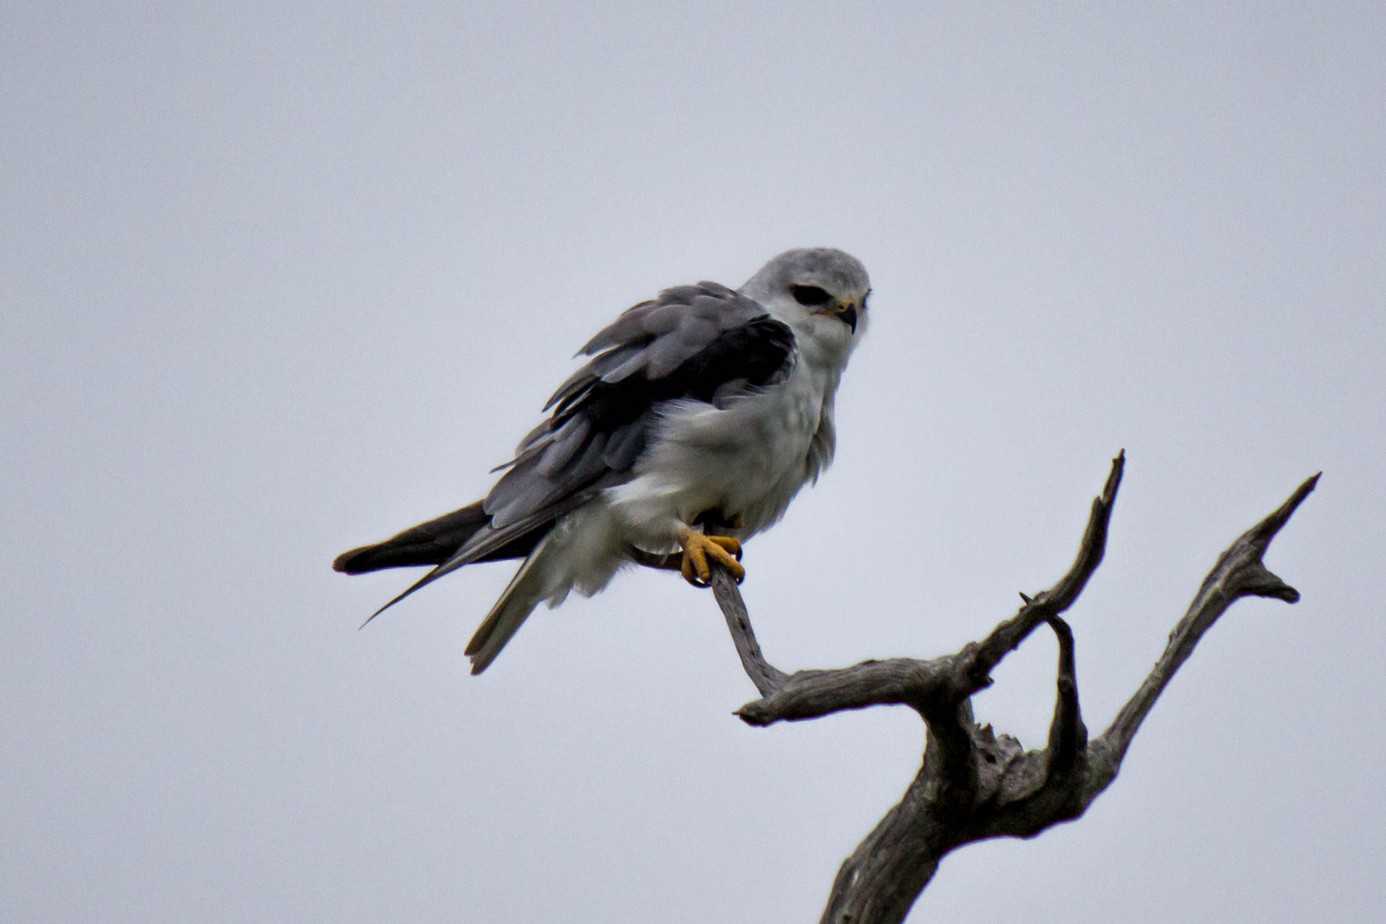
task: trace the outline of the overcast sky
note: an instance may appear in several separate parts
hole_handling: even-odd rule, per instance
[[[752,694],[712,600],[666,574],[623,574],[606,594],[538,613],[488,674],[472,679],[461,649],[512,571],[487,565],[447,578],[358,633],[359,622],[410,578],[400,571],[347,580],[329,569],[333,555],[479,497],[589,334],[619,311],[669,285],[708,278],[736,285],[786,247],[831,244],[857,254],[872,272],[874,324],[838,396],[838,463],[778,527],[749,544],[745,592],[768,657],[783,669],[945,653],[980,635],[1065,569],[1114,452],[1130,455],[1105,564],[1072,614],[1086,718],[1099,731],[1136,687],[1219,550],[1319,469],[1325,478],[1267,558],[1304,601],[1239,603],[1205,639],[1136,739],[1119,780],[1083,819],[1034,839],[972,846],[946,859],[911,920],[1360,921],[1382,913],[1386,627],[1381,602],[1386,443],[1386,14],[1377,2],[1099,13],[906,5],[416,5],[349,11],[340,4],[129,6],[11,3],[0,28],[0,299],[4,636],[0,665],[0,917],[8,921],[815,921],[839,863],[900,794],[919,765],[923,731],[911,712],[883,709],[757,731],[730,716]],[[977,700],[978,715],[1034,746],[1043,742],[1052,691],[1053,641],[1038,633]]]

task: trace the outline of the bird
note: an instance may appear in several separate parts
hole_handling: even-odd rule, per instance
[[[517,559],[520,566],[465,648],[474,675],[485,671],[541,602],[557,607],[574,590],[588,597],[604,589],[622,566],[665,558],[691,585],[708,586],[714,565],[743,580],[742,543],[780,520],[793,498],[831,464],[836,445],[834,403],[842,375],[867,326],[870,280],[862,262],[840,249],[820,247],[787,250],[770,260],[737,290],[709,281],[671,287],[619,314],[577,352],[588,360],[547,399],[544,419],[523,438],[486,497],[379,542],[344,552],[333,563],[335,571],[356,574],[398,567],[434,567],[370,616],[362,626],[426,585],[467,565]]]

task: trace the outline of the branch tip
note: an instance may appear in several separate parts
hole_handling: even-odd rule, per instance
[[[1318,472],[1308,478],[1298,486],[1291,496],[1275,511],[1266,520],[1275,522],[1275,531],[1283,526],[1296,511],[1299,506],[1316,488],[1323,472]]]
[[[1170,633],[1165,650],[1150,673],[1101,737],[1099,750],[1102,755],[1102,769],[1089,785],[1084,800],[1090,803],[1114,778],[1133,737],[1174,675],[1191,654],[1199,640],[1238,598],[1249,596],[1277,599],[1290,604],[1300,601],[1300,593],[1266,568],[1262,559],[1271,541],[1315,488],[1322,473],[1317,473],[1301,483],[1279,507],[1236,539],[1219,557],[1185,614]]]
[[[1112,466],[1106,483],[1105,483],[1101,499],[1105,505],[1110,506],[1114,501],[1123,476],[1125,461],[1125,451],[1123,447],[1112,461]]]
[[[1322,471],[1308,478],[1298,486],[1292,494],[1279,507],[1250,529],[1244,536],[1260,554],[1264,553],[1276,535],[1288,522],[1303,502],[1315,490]]]

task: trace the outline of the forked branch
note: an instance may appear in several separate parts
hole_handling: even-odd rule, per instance
[[[817,718],[837,712],[885,704],[909,705],[923,717],[928,732],[923,764],[901,799],[842,865],[821,920],[837,924],[877,924],[902,921],[946,854],[967,843],[998,836],[1032,837],[1050,826],[1079,817],[1113,780],[1139,726],[1201,637],[1238,598],[1261,595],[1295,603],[1300,594],[1264,567],[1262,560],[1271,541],[1317,484],[1318,475],[1307,480],[1278,509],[1238,538],[1216,561],[1152,671],[1103,735],[1089,743],[1079,704],[1072,629],[1060,616],[1075,603],[1104,556],[1110,518],[1124,472],[1124,452],[1115,458],[1101,495],[1095,499],[1074,563],[1052,587],[1031,597],[1023,595],[1023,605],[982,639],[952,654],[928,660],[902,658],[863,662],[846,668],[782,672],[764,658],[736,582],[719,568],[711,584],[745,671],[762,697],[739,708],[737,716],[754,726]],[[1042,624],[1048,624],[1057,636],[1059,652],[1054,712],[1045,748],[1026,752],[1015,739],[973,722],[970,697],[990,684],[992,670]]]

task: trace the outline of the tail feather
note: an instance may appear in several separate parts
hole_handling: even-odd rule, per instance
[[[541,601],[554,595],[563,579],[553,572],[553,562],[544,563],[544,552],[555,522],[584,504],[609,484],[600,481],[536,512],[495,529],[479,502],[411,528],[381,543],[348,551],[334,561],[334,570],[351,574],[412,565],[434,565],[432,569],[365,619],[362,627],[410,595],[452,572],[473,563],[525,558],[510,584],[475,633],[465,652],[472,658],[472,674],[484,671]]]
[[[397,567],[440,564],[448,558],[470,537],[489,522],[480,501],[410,528],[385,541],[351,550],[337,557],[333,564],[334,571],[356,574]]]
[[[465,650],[472,663],[471,674],[480,674],[491,664],[537,606],[550,593],[548,569],[543,562],[550,532],[538,544],[512,579],[489,613],[474,633]]]
[[[334,571],[357,574],[390,568],[442,564],[450,559],[475,534],[491,522],[479,501],[406,530],[383,542],[354,549],[340,555],[333,562]],[[477,559],[477,561],[492,561],[527,557],[539,539],[538,535],[524,535]]]

